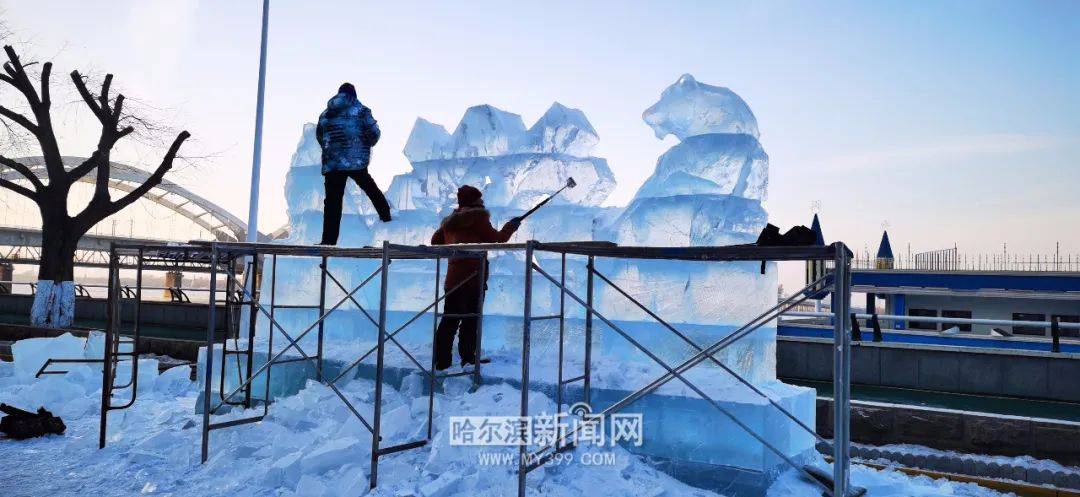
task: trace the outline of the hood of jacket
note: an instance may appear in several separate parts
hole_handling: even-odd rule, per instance
[[[361,105],[359,101],[355,96],[343,92],[335,95],[328,100],[327,105],[327,110],[329,114],[335,115],[339,114],[352,107]]]
[[[490,213],[484,206],[471,206],[469,207],[460,207],[456,209],[441,222],[441,229],[453,231],[468,227],[479,221],[487,221],[490,217]]]

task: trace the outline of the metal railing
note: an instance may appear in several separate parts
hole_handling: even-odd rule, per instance
[[[886,269],[932,271],[976,271],[999,272],[1080,272],[1080,255],[1069,254],[966,254],[952,252],[951,254],[941,254],[932,256],[925,254],[916,254],[888,259],[872,257],[868,254],[862,254],[853,261],[853,269],[862,270]]]
[[[178,303],[192,303],[191,294],[209,294],[209,287],[149,286],[142,286],[141,290],[159,292],[161,293],[144,295],[143,301],[166,301]],[[109,284],[89,284],[75,283],[76,296],[82,298],[107,298]],[[4,285],[15,286],[24,286],[29,289],[29,293],[17,293],[13,291],[9,293],[0,292],[0,295],[32,295],[36,294],[37,281],[0,281],[0,288]],[[121,284],[120,291],[125,298],[134,298],[135,283]],[[239,297],[239,293],[234,293],[229,295],[224,294],[216,300],[219,304],[231,299],[235,300]],[[205,301],[205,298],[196,298],[196,302],[201,300]]]
[[[1061,353],[1060,344],[1062,339],[1070,339],[1062,334],[1060,330],[1067,329],[1080,331],[1080,323],[1062,321],[1056,317],[1048,321],[1006,320],[996,319],[898,315],[870,313],[851,313],[852,320],[866,320],[868,324],[874,321],[886,321],[892,323],[902,322],[907,323],[913,322],[958,325],[971,325],[1004,326],[1011,327],[1016,326],[1046,328],[1050,330],[1050,337],[1044,337],[1023,335],[1023,338],[1013,336],[977,335],[965,332],[965,336],[972,336],[990,339],[1010,340],[1017,339],[1028,341],[1049,341],[1050,352]],[[793,310],[784,313],[782,317],[795,318],[814,318],[819,320],[815,324],[825,325],[834,318],[834,314],[830,312],[821,312],[798,310]],[[922,330],[889,329],[890,333],[921,335],[933,334],[938,335],[953,336],[945,330],[938,332]]]

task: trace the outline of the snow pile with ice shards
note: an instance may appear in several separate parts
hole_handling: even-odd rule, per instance
[[[327,387],[311,381],[299,394],[277,401],[262,422],[211,432],[211,456],[205,465],[199,465],[200,415],[196,413],[197,385],[189,381],[187,367],[173,368],[159,375],[154,360],[143,360],[139,368],[139,397],[133,407],[110,414],[108,446],[97,450],[101,378],[100,369],[86,364],[67,367],[69,374],[33,377],[47,357],[101,357],[102,343],[98,335],[88,341],[67,335],[51,339],[31,339],[14,344],[15,363],[0,363],[0,401],[29,409],[44,406],[63,418],[68,427],[66,434],[23,441],[0,439],[0,496],[137,495],[259,496],[266,495],[345,496],[367,495],[371,436]],[[511,415],[517,410],[521,392],[507,385],[485,386],[471,393],[467,378],[453,378],[436,398],[435,437],[428,447],[383,457],[379,467],[379,487],[369,495],[390,497],[505,496],[516,494],[515,464],[482,465],[481,452],[517,449],[453,446],[448,440],[449,415]],[[560,496],[714,496],[718,494],[688,487],[619,448],[614,449],[616,464],[589,467],[576,463],[549,465],[532,473],[528,479],[529,495]],[[401,391],[386,388],[383,416],[384,446],[424,438],[428,398],[419,390],[420,377],[407,378]],[[854,467],[853,483],[869,488],[871,496],[923,496],[956,495],[985,497],[1001,495],[972,485],[908,477],[900,473]],[[767,495],[773,497],[818,496],[819,492],[791,471],[780,478]],[[372,411],[373,383],[358,378],[341,388],[363,414]],[[535,393],[529,399],[536,412],[553,412],[553,401]],[[227,418],[261,414],[260,410],[230,413]],[[573,461],[581,461],[582,448]]]

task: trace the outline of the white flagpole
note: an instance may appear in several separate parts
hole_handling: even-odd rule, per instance
[[[260,57],[255,128],[251,180],[250,199],[246,238],[248,242],[258,242],[258,212],[263,121],[268,29],[269,0],[263,0]]]

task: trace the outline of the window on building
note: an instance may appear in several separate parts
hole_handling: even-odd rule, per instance
[[[1036,326],[1017,326],[1013,325],[1013,333],[1017,335],[1042,336],[1046,336],[1048,328]],[[1046,321],[1046,314],[1026,313],[1013,313],[1011,318],[1015,321]]]
[[[1080,315],[1053,315],[1054,318],[1058,319],[1059,323],[1080,323]],[[1080,338],[1080,329],[1072,328],[1060,328],[1060,337]]]
[[[956,310],[942,310],[941,315],[944,318],[949,318],[972,319],[972,311]],[[972,332],[972,324],[953,324],[943,323],[942,326],[944,330],[955,326],[962,332]]]
[[[938,331],[938,324],[933,322],[909,321],[908,324],[908,329],[919,330],[923,330]],[[929,317],[938,317],[938,310],[911,308],[908,312],[908,316]]]

